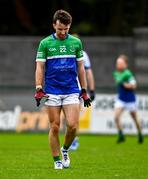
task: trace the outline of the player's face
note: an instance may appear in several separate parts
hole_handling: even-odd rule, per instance
[[[70,27],[71,24],[65,25],[59,22],[61,21],[57,20],[55,24],[53,24],[54,30],[55,28],[57,38],[61,39],[61,40],[66,38],[69,31]]]
[[[118,71],[122,71],[127,68],[127,65],[124,59],[120,58],[118,58],[116,63],[116,67]]]

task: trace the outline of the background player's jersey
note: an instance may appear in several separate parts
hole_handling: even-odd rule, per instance
[[[84,50],[83,53],[84,66],[86,70],[91,68],[91,65],[90,60],[88,55]]]
[[[84,50],[83,53],[83,57],[84,67],[86,71],[89,69],[91,69],[91,63],[88,55]],[[80,82],[79,81],[77,77],[79,90],[81,90]]]
[[[118,87],[118,98],[123,101],[126,102],[135,102],[136,98],[135,95],[134,90],[127,89],[122,85],[125,83],[137,84],[136,83],[136,81],[131,71],[127,69],[125,69],[125,70],[121,72],[119,71],[115,71],[113,75]]]
[[[79,91],[77,79],[77,61],[79,61],[83,60],[83,54],[82,45],[81,41],[77,38],[73,36],[68,34],[66,39],[62,40],[57,39],[54,34],[52,34],[46,38],[41,41],[38,50],[37,54],[36,61],[40,61],[45,62],[45,92],[49,94],[63,94],[79,93]]]

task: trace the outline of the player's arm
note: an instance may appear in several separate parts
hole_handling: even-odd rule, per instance
[[[43,85],[44,73],[44,70],[45,62],[43,62],[37,61],[36,64],[35,79],[36,88],[39,87],[41,87],[42,89]]]
[[[130,81],[126,83],[123,84],[126,89],[128,89],[135,90],[137,87],[136,81],[133,77],[131,80],[130,78]]]
[[[136,83],[135,85],[128,83],[124,83],[124,87],[127,89],[131,89],[132,90],[136,89],[137,85],[136,87]]]
[[[40,102],[43,97],[48,97],[44,91],[43,90],[43,86],[44,74],[44,70],[46,59],[46,49],[42,42],[41,42],[38,49],[36,60],[36,64],[35,79],[36,91],[35,96],[34,96],[38,107],[40,104]]]
[[[83,60],[77,62],[78,68],[78,77],[80,84],[80,85],[82,89],[86,89],[87,87],[86,79],[84,65]]]
[[[78,72],[78,76],[81,88],[84,89],[88,88],[87,87],[86,80],[85,70],[84,67],[84,63],[83,58],[84,58],[82,45],[81,40],[78,40],[77,43],[76,54],[77,62]]]
[[[86,80],[86,76],[83,62],[82,60],[77,62],[78,68],[78,78],[80,83],[81,89],[80,96],[78,96],[84,100],[84,107],[88,107],[91,106],[91,99],[88,97],[86,89],[87,87]]]
[[[95,86],[93,73],[91,68],[84,70],[86,71],[86,75],[88,86],[90,96],[92,101],[95,99]]]
[[[84,106],[87,107],[91,106],[91,101],[87,94],[86,88],[87,88],[86,80],[86,76],[84,67],[83,56],[82,44],[80,40],[77,45],[79,46],[77,46],[76,55],[77,61],[78,77],[81,88],[81,91],[79,97],[80,99],[81,97],[84,101]]]
[[[86,74],[87,84],[89,92],[90,97],[92,101],[95,99],[95,86],[93,72],[91,68],[91,63],[90,59],[88,55],[85,51],[83,51],[84,65]]]
[[[35,79],[36,87],[39,86],[43,87],[44,72],[44,68],[46,60],[46,55],[47,57],[46,52],[46,44],[45,46],[44,42],[41,41],[38,48],[37,53],[36,60],[36,64]]]
[[[45,62],[43,62],[37,61],[36,64],[35,78],[36,90],[35,96],[34,96],[38,107],[40,104],[41,99],[44,97],[48,98],[48,94],[47,96],[46,94],[43,90],[43,84],[44,74],[44,70]]]
[[[92,69],[87,69],[86,72],[86,76],[89,90],[92,91],[93,90],[94,92],[95,87],[94,82],[94,78],[93,74]]]

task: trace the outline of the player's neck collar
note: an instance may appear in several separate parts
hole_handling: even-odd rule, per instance
[[[56,35],[56,33],[51,34],[53,35],[53,38],[57,40],[58,39]],[[62,40],[68,39],[69,35],[68,33],[65,39]],[[60,40],[60,39],[59,38],[59,40]]]

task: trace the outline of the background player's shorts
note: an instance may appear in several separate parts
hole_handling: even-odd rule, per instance
[[[50,106],[59,106],[66,105],[75,104],[79,104],[80,102],[79,97],[79,93],[72,93],[74,94],[62,95],[58,95],[50,94],[46,94],[50,97],[46,100],[45,105]]]
[[[117,98],[115,101],[115,109],[118,108],[123,108],[131,112],[133,112],[137,111],[137,106],[136,102],[125,102]]]

